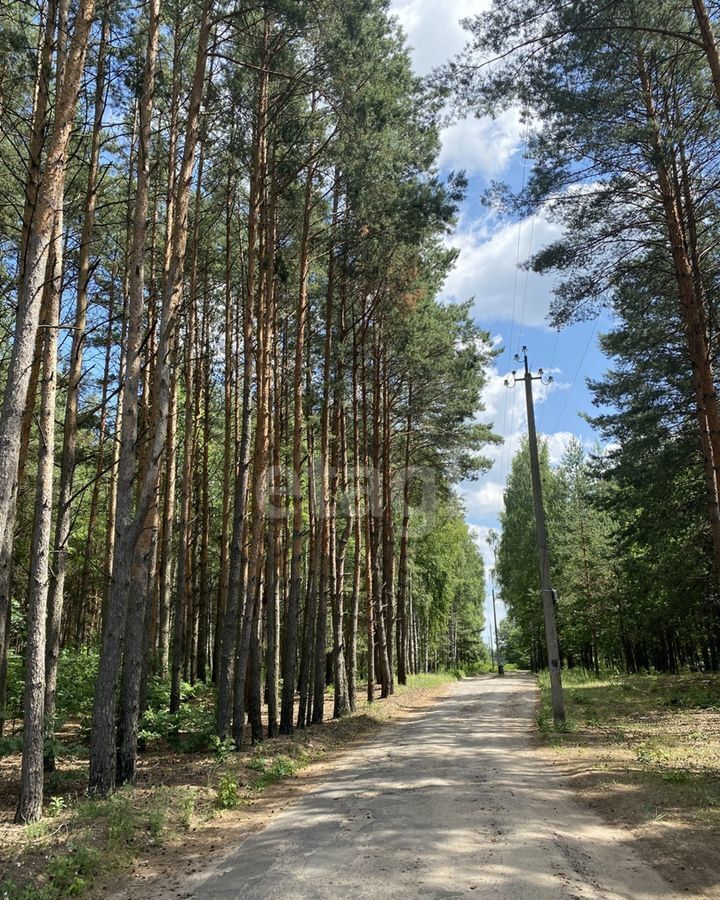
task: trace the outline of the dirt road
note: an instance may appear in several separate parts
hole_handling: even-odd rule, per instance
[[[473,678],[456,683],[435,707],[384,732],[381,738],[345,758],[327,783],[312,790],[272,820],[266,829],[248,839],[202,882],[188,885],[188,895],[202,900],[332,898],[492,898],[496,900],[531,900],[567,898],[602,900],[688,897],[675,892],[627,843],[628,835],[609,829],[595,814],[574,802],[569,790],[532,748],[532,725],[537,695],[532,678],[513,674],[504,678]]]

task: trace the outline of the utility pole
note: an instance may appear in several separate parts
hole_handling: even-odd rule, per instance
[[[493,648],[493,631],[492,626],[489,622],[488,625],[489,633],[490,637],[489,642],[491,657],[491,665],[493,669],[495,666],[495,660]]]
[[[495,590],[493,586],[492,590],[493,614],[495,635],[496,657],[498,675],[504,675],[504,667],[501,656],[500,651],[498,628],[497,622]]]
[[[520,381],[524,381],[528,424],[528,438],[530,458],[540,577],[551,688],[551,695],[554,721],[557,726],[565,722],[565,716],[557,631],[554,603],[554,592],[551,585],[546,523],[543,502],[532,387],[533,380],[543,380],[543,370],[539,369],[537,375],[532,375],[528,363],[527,348],[523,347],[521,351],[524,364],[524,375],[519,377],[512,371],[512,385],[509,378],[506,383],[509,387]],[[520,356],[515,357],[520,362]]]
[[[497,533],[491,529],[487,538],[487,542],[492,549],[493,553],[494,566],[491,572],[492,588],[491,588],[493,608],[493,615],[495,630],[496,655],[498,675],[504,675],[504,668],[500,651],[499,637],[497,621],[495,585],[497,582],[497,550],[499,538]]]

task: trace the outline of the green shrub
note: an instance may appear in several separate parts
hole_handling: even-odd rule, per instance
[[[50,886],[44,886],[35,884],[29,885],[17,885],[9,879],[0,884],[0,896],[1,900],[56,900],[57,896]]]
[[[82,844],[70,847],[69,852],[51,858],[47,867],[47,873],[51,884],[58,897],[77,896],[85,891],[93,877],[98,873],[101,863],[101,853],[97,850]]]
[[[6,704],[4,713],[0,710],[0,716],[6,720],[22,719],[22,711],[24,688],[24,663],[21,657],[11,652],[8,656],[7,685]]]
[[[22,733],[8,736],[0,739],[0,757],[21,751],[23,742]]]
[[[464,665],[464,670],[467,676],[473,676],[490,673],[496,670],[490,661],[484,660]]]
[[[158,807],[150,811],[148,818],[148,829],[153,838],[156,840],[161,836],[165,828],[167,817],[166,811],[159,807]]]
[[[180,822],[186,830],[190,830],[195,811],[196,799],[194,795],[191,795],[184,798],[182,805],[180,817]]]
[[[212,748],[215,726],[214,711],[211,704],[199,703],[184,703],[177,713],[171,713],[166,709],[148,708],[141,718],[139,737],[147,741],[164,740],[184,752],[199,752]]]
[[[255,790],[261,791],[268,786],[294,774],[297,770],[298,766],[296,762],[290,758],[284,755],[279,755],[270,760],[263,757],[255,757],[247,763],[248,767],[261,774],[255,784]]]
[[[221,777],[217,790],[216,805],[221,809],[233,809],[238,805],[239,799],[239,795],[237,782],[230,775],[226,774]]]
[[[64,810],[66,806],[65,798],[61,796],[52,796],[48,806],[48,812],[49,816],[54,817],[56,816]]]
[[[99,657],[97,651],[93,650],[69,648],[61,652],[58,668],[57,695],[57,719],[78,718],[89,726],[92,715],[94,693]]]
[[[670,770],[664,773],[661,776],[663,782],[677,784],[687,783],[690,779],[689,773],[688,772],[681,770]]]
[[[212,735],[210,742],[218,764],[222,764],[235,749],[235,744],[231,738],[220,739],[217,735]]]

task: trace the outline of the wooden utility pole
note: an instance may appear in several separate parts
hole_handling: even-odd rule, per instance
[[[493,586],[492,590],[493,612],[495,639],[496,663],[497,665],[498,675],[504,675],[504,668],[500,652],[499,638],[496,611],[496,599],[495,590]]]
[[[540,577],[551,688],[551,696],[554,719],[556,726],[565,722],[565,714],[561,677],[561,673],[553,590],[551,585],[546,523],[542,495],[542,490],[532,388],[532,380],[543,380],[543,369],[539,370],[537,375],[532,375],[528,366],[527,348],[523,347],[521,351],[524,364],[524,375],[519,377],[512,373],[513,383],[524,380],[528,426],[528,436],[536,529],[536,536],[538,548]],[[507,385],[511,386],[508,378]]]

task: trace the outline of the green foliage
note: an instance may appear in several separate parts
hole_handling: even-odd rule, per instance
[[[692,381],[698,370],[712,382],[719,361],[712,330],[717,312],[715,286],[719,271],[717,190],[720,168],[717,140],[720,114],[706,54],[697,49],[700,31],[693,5],[665,2],[626,3],[497,0],[467,23],[470,43],[445,71],[463,112],[496,113],[514,104],[527,110],[530,175],[519,195],[496,186],[487,199],[518,215],[542,212],[558,226],[558,239],[535,253],[529,264],[535,271],[554,274],[556,286],[550,319],[558,327],[612,310],[612,329],[600,338],[601,349],[614,360],[611,369],[590,386],[600,412],[592,421],[612,449],[590,469],[575,449],[555,474],[545,473],[552,573],[559,596],[560,644],[569,664],[597,668],[609,663],[635,670],[719,667],[717,571],[710,536],[717,503],[707,450],[700,452],[706,412]],[[544,656],[537,587],[529,560],[535,556],[527,479],[520,479],[519,461],[505,538],[504,588],[512,609],[513,653],[537,667]],[[686,235],[687,266],[693,269],[692,304],[701,311],[694,325],[673,248],[678,243],[667,205],[669,189]],[[717,9],[710,10],[713,26],[717,25]]]
[[[61,653],[58,671],[57,700],[58,714],[60,718],[79,718],[88,724],[91,717],[95,684],[99,658],[97,651],[84,648],[80,649],[66,648]]]
[[[7,735],[0,738],[0,757],[21,751],[23,742],[22,734],[16,734],[14,735]]]
[[[3,900],[55,900],[51,891],[50,887],[43,885],[18,885],[9,880],[5,880],[0,885],[0,897]]]
[[[167,811],[163,808],[159,806],[149,812],[148,819],[148,830],[155,841],[159,839],[164,831],[167,823]]]
[[[272,784],[292,775],[297,771],[298,765],[293,759],[283,755],[279,755],[269,759],[262,757],[255,757],[248,762],[248,766],[255,771],[259,773],[259,778],[255,781],[254,788],[256,791],[260,791]]]
[[[449,499],[430,514],[413,512],[410,519],[412,578],[415,604],[424,630],[428,633],[430,654],[438,654],[440,664],[450,667],[478,662],[486,654],[481,638],[484,621],[483,603],[485,592],[483,563],[480,553],[471,536],[461,510],[455,500]]]
[[[31,842],[38,842],[43,840],[48,834],[48,822],[41,820],[36,822],[32,822],[24,826],[24,833],[27,840]]]
[[[66,801],[64,797],[60,796],[52,796],[48,805],[48,815],[55,817],[65,809],[66,805]]]
[[[495,671],[495,668],[489,659],[486,659],[479,662],[466,664],[462,667],[466,677],[470,677],[490,673]]]
[[[227,759],[229,755],[235,751],[235,746],[234,741],[230,738],[220,739],[217,735],[213,735],[211,739],[211,746],[218,763],[221,764]]]
[[[103,869],[103,857],[99,850],[84,843],[74,842],[69,845],[68,849],[49,858],[44,874],[43,882],[18,885],[8,880],[0,886],[0,897],[4,900],[62,900],[67,897],[80,896],[86,892],[93,880]]]
[[[147,741],[165,741],[183,752],[192,753],[212,749],[217,753],[225,753],[229,751],[228,747],[219,748],[217,740],[214,734],[215,724],[213,705],[214,694],[211,687],[198,683],[194,685],[183,683],[181,690],[181,706],[177,713],[169,713],[169,681],[154,678],[148,696],[148,707],[141,718],[140,727],[140,737]]]
[[[7,685],[7,692],[5,708],[2,712],[2,718],[6,720],[18,719],[22,718],[22,710],[24,683],[24,666],[22,658],[16,654],[11,652],[8,656]],[[12,750],[2,750],[2,739],[0,739],[0,755]]]
[[[58,897],[80,895],[87,889],[93,877],[100,872],[102,864],[102,856],[99,851],[83,844],[77,844],[71,846],[68,852],[53,857],[48,864],[47,873],[51,885]]]
[[[239,794],[237,781],[229,774],[224,774],[220,779],[217,789],[216,804],[220,809],[228,810],[236,808],[239,802]]]
[[[180,821],[184,828],[188,831],[191,827],[195,813],[196,799],[194,794],[191,794],[183,799],[181,808]]]

